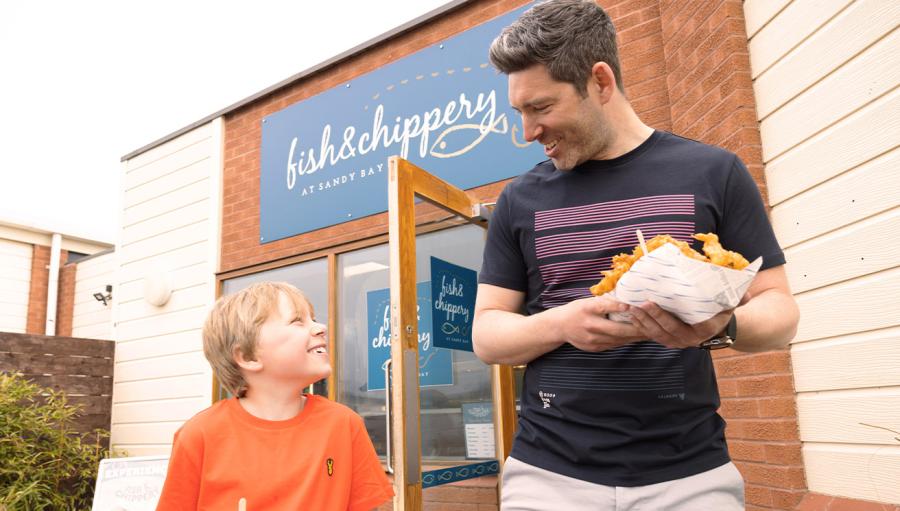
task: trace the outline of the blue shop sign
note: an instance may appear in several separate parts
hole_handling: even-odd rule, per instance
[[[421,387],[453,384],[452,352],[435,346],[432,341],[431,286],[430,282],[417,283],[418,338],[419,348],[419,374]],[[386,288],[367,292],[368,353],[367,391],[385,390],[385,367],[390,358],[391,340],[390,313],[390,290]]]
[[[477,273],[473,270],[453,264],[432,256],[430,260],[431,266],[431,292],[433,312],[433,333],[434,345],[443,348],[472,351],[472,328],[477,285]]]
[[[492,40],[524,11],[523,7],[308,99],[265,117],[262,126],[260,182],[260,243],[265,243],[374,214],[387,211],[387,157],[397,154],[463,190],[490,183],[523,173],[545,158],[539,144],[525,143],[520,119],[508,103],[507,78],[488,64],[487,52]]]

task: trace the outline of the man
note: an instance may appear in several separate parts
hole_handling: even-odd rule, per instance
[[[604,11],[591,1],[555,0],[534,6],[500,34],[489,51],[493,65],[509,76],[509,101],[521,115],[525,137],[543,145],[548,159],[509,184],[499,197],[489,230],[475,311],[474,344],[476,354],[486,363],[527,364],[522,392],[519,429],[502,477],[502,510],[743,510],[743,480],[729,459],[719,407],[719,397],[710,352],[699,347],[728,333],[735,338],[733,349],[753,352],[781,348],[794,336],[799,315],[783,270],[784,256],[774,236],[757,187],[739,159],[732,153],[650,128],[640,121],[623,92],[613,25]],[[726,248],[765,261],[740,306],[695,325],[687,325],[651,302],[633,307],[588,293],[614,255],[637,245],[636,228],[648,238],[663,233],[691,243],[691,233],[716,232]],[[631,312],[630,324],[607,320],[610,312]]]

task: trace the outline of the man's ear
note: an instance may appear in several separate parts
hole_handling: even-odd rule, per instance
[[[261,361],[249,359],[245,357],[242,351],[239,347],[235,346],[233,349],[232,355],[235,362],[238,366],[247,371],[256,372],[262,369],[263,365]]]
[[[607,103],[612,97],[617,87],[614,73],[611,67],[605,62],[600,61],[595,63],[592,67],[589,85],[598,96],[602,104]]]

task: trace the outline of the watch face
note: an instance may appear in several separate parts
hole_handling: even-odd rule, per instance
[[[730,337],[726,336],[722,336],[717,338],[711,339],[704,342],[699,346],[702,349],[707,349],[711,350],[724,348],[732,346],[734,342]]]

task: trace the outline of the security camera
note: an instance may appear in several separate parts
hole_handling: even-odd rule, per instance
[[[108,305],[112,298],[111,294],[112,290],[112,285],[106,285],[105,288],[106,294],[99,292],[93,293],[93,297],[98,301],[102,302],[104,306],[108,306]]]

